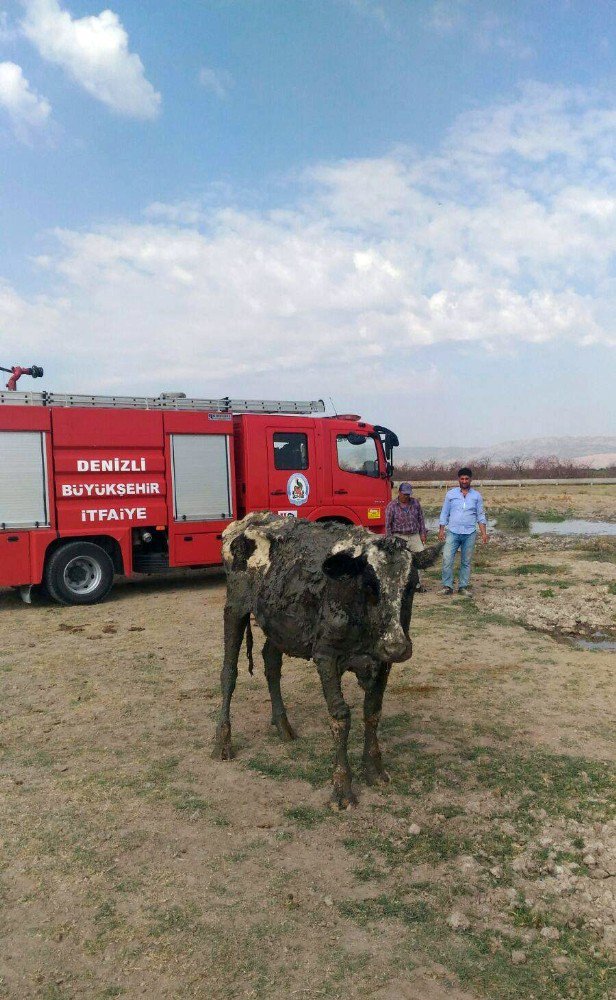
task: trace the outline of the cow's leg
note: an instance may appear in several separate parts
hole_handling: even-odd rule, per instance
[[[389,782],[389,776],[383,766],[377,734],[378,725],[380,720],[383,698],[388,679],[391,664],[382,663],[374,680],[366,689],[364,703],[364,723],[365,729],[363,759],[363,766],[365,778],[368,784],[375,784],[379,782]]]
[[[224,656],[221,679],[222,703],[212,757],[221,760],[227,760],[232,758],[230,710],[231,699],[235,688],[238,670],[238,659],[245,631],[250,619],[250,614],[242,614],[226,604],[224,611]]]
[[[333,778],[334,800],[340,809],[357,805],[357,800],[352,790],[352,778],[347,751],[351,712],[342,695],[341,680],[335,660],[327,658],[316,661],[317,668],[321,681],[330,717],[330,726],[333,736],[335,753]]]
[[[282,667],[282,652],[272,643],[270,639],[266,639],[263,649],[263,661],[265,665],[265,674],[272,704],[272,726],[276,726],[281,740],[285,743],[297,739],[297,734],[287,718],[287,713],[280,688],[280,674]]]

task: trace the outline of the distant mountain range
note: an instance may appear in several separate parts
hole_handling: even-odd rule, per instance
[[[465,462],[488,457],[494,462],[509,461],[515,458],[523,458],[531,461],[535,458],[553,456],[561,460],[575,461],[596,468],[608,466],[616,462],[616,434],[606,436],[550,437],[514,440],[491,445],[465,447],[461,446],[440,447],[420,446],[416,447],[402,446],[396,450],[395,458],[398,463],[406,462],[415,464],[432,459],[443,462],[457,461]]]

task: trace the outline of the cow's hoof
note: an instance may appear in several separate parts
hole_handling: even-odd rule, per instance
[[[297,739],[297,733],[290,724],[286,716],[272,720],[272,723],[276,728],[281,740],[284,742],[290,742]]]
[[[376,766],[372,760],[364,762],[363,768],[365,781],[369,785],[386,784],[390,782],[390,777],[387,771],[381,766]]]
[[[342,790],[334,789],[332,800],[332,806],[341,811],[355,808],[358,804],[358,799],[350,788]]]
[[[234,754],[231,742],[231,731],[229,725],[224,725],[218,727],[211,756],[213,760],[233,760]]]

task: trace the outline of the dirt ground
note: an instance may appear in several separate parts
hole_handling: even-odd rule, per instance
[[[376,790],[364,786],[359,768],[361,697],[352,677],[345,686],[354,717],[351,741],[360,805],[340,814],[328,806],[332,748],[315,667],[302,661],[286,661],[282,680],[290,718],[300,733],[297,743],[280,744],[269,724],[267,685],[260,669],[250,678],[243,658],[232,710],[237,759],[217,763],[210,756],[218,698],[224,580],[218,572],[119,583],[106,603],[92,608],[25,607],[12,592],[0,591],[1,774],[0,779],[0,998],[77,998],[378,998],[382,1000],[605,1000],[616,995],[616,686],[614,653],[576,649],[569,636],[616,629],[616,541],[492,540],[477,552],[474,599],[439,597],[437,569],[425,574],[429,592],[417,597],[413,614],[414,658],[394,667],[384,706],[382,744],[392,783]]]

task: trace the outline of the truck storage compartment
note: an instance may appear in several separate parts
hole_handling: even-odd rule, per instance
[[[172,434],[171,446],[173,477],[173,512],[175,521],[225,520],[233,517],[232,508],[228,435],[214,434]]]
[[[172,466],[174,530],[170,533],[170,563],[175,566],[193,566],[219,564],[221,560],[221,532],[234,515],[232,495],[230,442],[228,434],[213,434],[174,433],[170,435],[170,453]]]
[[[29,532],[25,531],[18,532],[10,531],[0,531],[0,586],[4,587],[28,585],[31,581]]]
[[[0,529],[45,527],[49,525],[49,510],[46,468],[45,435],[39,431],[10,431],[0,431],[0,468],[2,472],[0,479]]]

